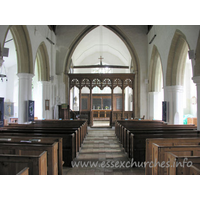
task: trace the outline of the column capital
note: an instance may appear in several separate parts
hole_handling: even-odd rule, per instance
[[[162,88],[165,90],[171,92],[175,91],[179,92],[183,92],[184,91],[184,87],[181,85],[174,85],[172,86],[166,86]]]
[[[200,84],[200,76],[194,76],[192,79],[194,83],[199,84]]]
[[[38,82],[42,85],[50,85],[52,83],[49,81],[40,81]]]
[[[34,76],[34,74],[26,73],[19,73],[16,75],[20,78],[28,79],[29,78],[33,78]]]

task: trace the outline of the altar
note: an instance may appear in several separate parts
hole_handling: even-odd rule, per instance
[[[111,111],[112,110],[92,110],[92,114],[93,118],[94,121],[98,121],[96,120],[102,121],[107,120],[105,121],[110,121]]]

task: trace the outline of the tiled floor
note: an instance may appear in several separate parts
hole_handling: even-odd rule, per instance
[[[88,133],[82,145],[80,153],[74,161],[74,165],[75,164],[79,165],[72,168],[68,168],[64,167],[63,172],[64,175],[144,175],[145,173],[144,168],[130,168],[131,163],[123,149],[120,144],[116,136],[113,128],[88,128]],[[129,166],[130,167],[126,167],[126,165]]]

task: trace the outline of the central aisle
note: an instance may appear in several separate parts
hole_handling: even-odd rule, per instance
[[[116,137],[114,129],[108,128],[88,128],[88,133],[82,145],[80,153],[74,161],[75,166],[72,168],[63,168],[63,174],[68,175],[144,175],[145,173],[143,168],[136,168],[126,167],[126,162],[128,167],[130,162],[131,163]]]

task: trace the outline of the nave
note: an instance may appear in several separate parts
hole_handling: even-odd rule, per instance
[[[132,168],[130,167],[126,168],[125,165],[130,161],[128,157],[115,134],[115,128],[88,128],[88,133],[84,140],[79,154],[73,163],[79,164],[79,167],[75,167],[70,168],[66,167],[63,167],[63,175],[145,175],[145,168]],[[85,166],[83,167],[80,165],[84,163],[89,163],[87,167]],[[97,162],[98,166],[97,167],[89,165],[91,163],[96,164]]]

